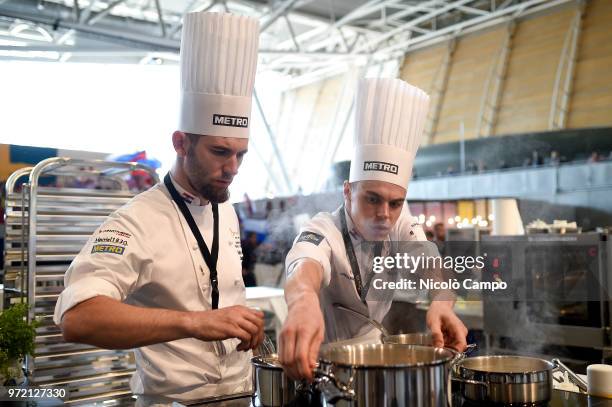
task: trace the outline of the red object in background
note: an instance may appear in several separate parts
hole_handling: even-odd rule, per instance
[[[445,223],[445,219],[443,219],[442,202],[427,202],[425,206],[425,217],[426,221],[430,219],[431,215],[435,217],[434,225],[438,223]]]

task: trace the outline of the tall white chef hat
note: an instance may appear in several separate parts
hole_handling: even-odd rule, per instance
[[[368,180],[378,180],[392,183],[407,189],[412,170],[414,159],[421,140],[429,104],[429,96],[422,90],[399,79],[372,78],[359,80],[356,98],[354,152],[351,162],[349,182]]]
[[[257,55],[259,32],[258,19],[224,13],[193,12],[185,15],[182,33],[180,56],[181,80],[181,104],[178,130],[188,133],[225,137],[248,138],[253,87],[257,64]]]

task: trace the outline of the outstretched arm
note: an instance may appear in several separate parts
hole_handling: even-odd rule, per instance
[[[299,379],[304,378],[311,381],[313,377],[312,371],[316,365],[319,349],[324,337],[324,321],[319,302],[319,293],[321,284],[323,280],[323,267],[316,261],[306,258],[297,261],[285,285],[285,298],[288,305],[288,315],[281,332],[280,339],[280,349],[279,358],[290,378]]]
[[[65,341],[83,343],[110,349],[127,349],[186,338],[195,338],[208,341],[236,338],[241,340],[237,350],[246,350],[256,348],[263,339],[263,313],[241,306],[234,306],[215,310],[187,312],[153,308],[146,308],[125,304],[110,297],[99,295],[79,303],[64,313],[60,325]]]

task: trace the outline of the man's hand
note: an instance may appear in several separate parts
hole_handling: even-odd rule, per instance
[[[294,302],[289,305],[288,315],[281,331],[280,337],[279,360],[288,376],[294,380],[305,379],[309,381],[313,381],[313,370],[316,366],[320,346],[324,336],[324,322],[317,295],[312,294],[302,296]]]
[[[237,338],[241,340],[237,350],[246,350],[258,346],[263,340],[263,313],[241,306],[237,306],[207,311],[181,311],[133,306],[105,296],[97,296],[82,302],[65,312],[60,325],[65,342],[84,343],[107,349],[128,349],[187,338],[195,338],[207,341]]]
[[[190,312],[190,328],[191,336],[204,341],[224,340],[234,338],[239,338],[242,342],[238,345],[237,350],[244,351],[255,348],[261,344],[263,340],[264,334],[263,328],[264,324],[263,313],[240,305],[234,306],[208,311]]]
[[[449,301],[432,301],[426,316],[426,322],[429,329],[431,330],[433,339],[433,345],[437,347],[450,347],[460,352],[464,351],[467,345],[466,339],[468,331],[464,324],[453,311],[453,302]]]

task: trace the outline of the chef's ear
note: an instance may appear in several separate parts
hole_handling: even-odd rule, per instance
[[[343,183],[343,192],[345,203],[350,203],[351,201],[351,185],[346,179]]]
[[[172,142],[175,150],[178,156],[182,158],[186,156],[188,149],[187,143],[189,142],[187,135],[183,132],[177,130],[173,133],[172,138]]]

